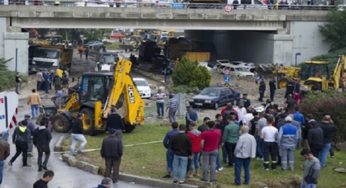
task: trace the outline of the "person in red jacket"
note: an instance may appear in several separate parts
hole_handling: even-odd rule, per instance
[[[192,123],[191,125],[191,129],[187,134],[191,141],[192,145],[192,157],[190,160],[189,172],[188,176],[191,177],[194,175],[195,176],[199,176],[200,160],[199,161],[201,149],[201,133],[196,127],[196,123]]]

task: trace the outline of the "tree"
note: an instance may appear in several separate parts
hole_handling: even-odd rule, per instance
[[[331,51],[333,51],[341,48],[346,47],[346,11],[344,11],[332,10],[328,15],[327,19],[328,23],[323,26],[320,26],[320,31],[327,41],[331,43]]]
[[[188,60],[184,57],[175,67],[172,77],[174,85],[175,87],[183,85],[193,88],[198,86],[198,89],[202,89],[209,86],[211,80],[211,76],[207,69],[205,67],[199,66],[197,62],[193,62]]]

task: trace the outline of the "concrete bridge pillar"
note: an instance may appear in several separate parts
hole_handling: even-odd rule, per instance
[[[294,36],[285,34],[277,34],[273,35],[273,59],[272,63],[277,64],[282,64],[287,66],[291,66],[293,61],[292,57],[293,49],[293,42]]]
[[[0,17],[0,58],[9,59],[11,59],[7,64],[8,69],[12,71],[16,71],[16,60],[15,62],[16,54],[16,49],[18,49],[17,62],[17,71],[23,74],[27,75],[28,73],[28,47],[29,33],[24,33],[20,31],[20,28],[11,28],[9,24],[9,19],[7,18]]]

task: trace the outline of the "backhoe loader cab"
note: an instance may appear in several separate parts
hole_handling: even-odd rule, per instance
[[[93,73],[87,73],[83,74],[80,84],[79,90],[80,94],[80,100],[82,103],[89,102],[93,102],[100,101],[103,103],[105,103],[109,92],[112,87],[113,81],[113,76],[112,72],[97,72]]]
[[[77,91],[70,95],[70,97],[62,109],[59,110],[54,126],[55,130],[59,132],[67,132],[71,126],[72,120],[72,112],[79,112],[83,113],[83,127],[84,133],[93,135],[98,131],[106,131],[106,121],[112,107],[119,108],[123,106],[121,115],[125,125],[125,131],[130,132],[134,129],[136,125],[142,125],[144,121],[144,102],[141,98],[130,75],[131,67],[132,63],[129,61],[124,59],[117,62],[116,68],[114,72],[102,72],[84,73],[81,79],[80,85]],[[79,108],[72,108],[76,106]]]
[[[303,66],[301,70],[301,80],[304,80],[304,85],[305,85],[311,90],[328,90],[329,80],[331,76],[330,73],[329,66],[328,62],[322,61],[306,61]]]
[[[321,77],[323,76],[327,78],[328,79],[330,79],[330,74],[329,65],[327,62],[321,61],[306,61],[308,62],[304,62],[304,64],[301,70],[301,78],[302,80],[306,80],[310,78],[311,77]]]

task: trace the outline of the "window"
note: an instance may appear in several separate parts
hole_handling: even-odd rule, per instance
[[[107,89],[111,88],[112,81],[110,76],[96,76],[88,75],[83,77],[81,85],[81,99],[84,101],[95,101],[100,100],[104,102],[107,99],[109,90]]]

